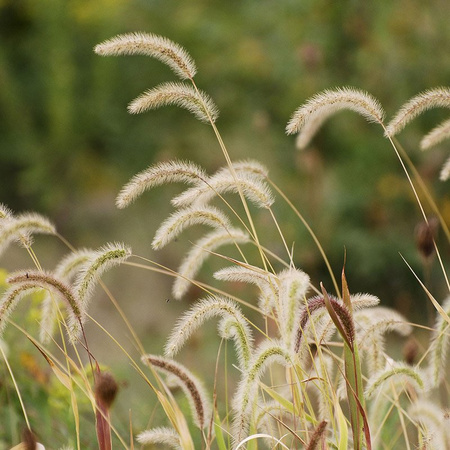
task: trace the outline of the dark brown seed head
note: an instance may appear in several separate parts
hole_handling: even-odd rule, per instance
[[[34,434],[30,429],[26,428],[25,428],[22,433],[22,438],[25,450],[36,450],[37,446],[37,442],[36,438]]]
[[[110,408],[117,394],[119,387],[113,376],[107,372],[102,372],[97,374],[94,389],[96,398],[108,409]]]
[[[438,230],[439,226],[439,220],[435,217],[433,217],[428,220],[428,223],[424,222],[424,221],[418,224],[415,231],[417,248],[424,259],[429,259],[434,253],[435,249],[434,242],[437,237]]]
[[[406,363],[412,366],[415,362],[418,354],[419,349],[418,344],[415,338],[411,337],[405,344],[403,348],[403,355]]]

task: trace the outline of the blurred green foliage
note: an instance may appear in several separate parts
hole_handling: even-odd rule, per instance
[[[348,255],[347,272],[351,288],[379,294],[385,303],[396,303],[408,314],[414,295],[425,301],[408,269],[397,254],[401,252],[422,276],[420,259],[414,245],[414,229],[420,215],[394,153],[379,128],[350,113],[343,113],[327,123],[308,150],[299,154],[291,137],[284,136],[284,127],[292,112],[311,95],[326,88],[349,85],[367,90],[380,100],[390,117],[407,99],[424,89],[447,84],[450,76],[449,28],[450,4],[445,0],[401,0],[390,2],[267,0],[230,1],[200,0],[183,2],[171,0],[0,0],[0,154],[1,200],[15,210],[35,209],[54,217],[62,234],[84,227],[101,237],[104,227],[114,219],[113,196],[132,174],[159,160],[180,157],[202,162],[211,172],[224,162],[210,129],[198,123],[187,113],[171,108],[136,117],[127,115],[126,104],[144,90],[174,77],[167,68],[155,61],[142,57],[100,58],[92,52],[94,45],[117,34],[132,31],[148,31],[168,37],[186,47],[198,64],[198,85],[212,96],[222,112],[218,124],[233,158],[256,157],[271,168],[271,176],[294,201],[318,235],[337,273],[342,267],[345,246]],[[436,180],[445,157],[448,144],[425,155],[418,153],[419,138],[443,117],[442,111],[433,111],[420,118],[400,138],[436,197],[444,217],[450,222],[450,200],[445,195],[446,186]],[[317,281],[327,278],[322,260],[302,226],[292,219],[280,200],[277,212],[289,242],[295,241],[295,262]],[[102,211],[107,217],[105,223],[94,222]],[[442,276],[438,268],[433,275],[440,285]],[[443,244],[444,257],[448,257],[448,246]],[[168,198],[158,192],[163,204]],[[129,240],[124,231],[119,239]]]

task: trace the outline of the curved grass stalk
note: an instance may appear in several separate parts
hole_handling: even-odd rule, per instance
[[[303,224],[312,238],[318,249],[323,259],[329,273],[335,290],[338,297],[340,296],[340,290],[337,283],[336,278],[331,267],[331,265],[321,244],[316,235],[306,220],[303,216],[283,192],[272,180],[268,179],[268,181],[271,185],[276,191],[285,201],[300,220]]]

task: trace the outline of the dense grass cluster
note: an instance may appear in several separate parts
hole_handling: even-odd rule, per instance
[[[305,148],[325,121],[342,109],[350,109],[379,126],[404,170],[424,220],[421,245],[427,259],[435,254],[441,265],[442,281],[449,293],[446,299],[436,299],[428,286],[413,273],[432,306],[434,322],[429,328],[429,340],[421,351],[411,339],[403,358],[394,359],[387,345],[392,330],[404,338],[411,335],[415,326],[399,313],[382,305],[375,295],[352,292],[347,280],[344,261],[340,277],[335,276],[321,243],[300,212],[270,177],[268,169],[259,161],[232,159],[216,125],[218,110],[212,99],[195,85],[196,65],[184,49],[164,37],[142,33],[120,35],[95,47],[99,55],[144,54],[166,63],[182,81],[163,83],[145,92],[129,104],[129,112],[136,114],[171,104],[185,109],[212,128],[224,158],[224,165],[211,175],[194,161],[182,160],[158,162],[134,176],[122,189],[116,199],[117,208],[126,208],[149,189],[173,182],[189,186],[171,202],[175,210],[157,229],[152,244],[154,251],[163,249],[195,224],[212,229],[194,243],[176,271],[138,254],[122,243],[109,243],[96,250],[72,248],[49,221],[37,214],[15,214],[3,205],[0,209],[0,249],[17,241],[29,253],[34,267],[7,275],[7,287],[0,300],[0,330],[5,341],[0,350],[21,408],[26,449],[37,447],[26,404],[8,359],[7,325],[20,329],[22,339],[29,339],[67,392],[74,424],[67,439],[69,447],[78,449],[96,445],[83,437],[90,432],[80,425],[79,403],[88,398],[95,421],[95,432],[100,450],[120,446],[134,448],[135,443],[185,449],[293,448],[318,449],[450,448],[450,428],[441,424],[448,419],[447,355],[449,347],[450,286],[433,231],[440,225],[449,243],[450,232],[434,200],[395,136],[414,118],[431,107],[450,107],[450,90],[444,87],[426,91],[407,102],[387,125],[384,121],[385,114],[379,102],[366,92],[348,87],[324,91],[310,98],[293,113],[285,131],[297,135],[298,148]],[[120,306],[100,279],[107,270],[122,264],[134,265],[174,276],[173,297],[181,300],[193,285],[204,294],[178,319],[168,339],[162,355],[148,354],[127,318],[123,317],[142,359],[134,358],[109,334],[148,386],[164,412],[164,424],[151,421],[147,430],[135,430],[130,418],[131,437],[118,432],[110,413],[118,386],[113,376],[101,366],[101,355],[92,354],[84,325],[90,319],[89,304],[98,285],[107,291],[121,315]],[[218,362],[225,342],[231,340],[237,360],[222,373],[216,369],[213,385],[205,385],[198,366],[187,367],[174,359],[200,327],[209,319],[218,319]],[[305,226],[329,270],[329,279],[317,285],[293,261],[294,246],[286,240],[275,210],[276,202],[288,202],[301,228]],[[69,247],[70,253],[52,270],[44,270],[32,248],[32,237],[38,233],[53,234]],[[38,337],[14,318],[13,310],[20,300],[31,295],[42,304]],[[426,149],[450,136],[448,122],[443,122],[425,136],[422,145]],[[269,225],[274,227],[285,254],[276,254],[265,238]],[[205,264],[213,258],[224,266],[208,274]],[[236,286],[245,283],[255,287],[242,299]],[[219,379],[229,376],[233,380],[224,392],[218,391]],[[440,173],[443,181],[449,178],[449,159]],[[53,449],[52,436],[38,436],[41,441]],[[268,217],[262,230],[255,219],[260,215]],[[107,332],[107,324],[94,322]],[[225,245],[234,252],[221,252]]]

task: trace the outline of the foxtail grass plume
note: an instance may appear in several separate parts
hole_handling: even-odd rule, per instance
[[[402,336],[406,336],[410,335],[412,331],[412,327],[401,314],[394,310],[389,308],[377,306],[376,307],[359,310],[354,312],[354,320],[356,327],[356,334],[360,355],[364,354],[369,373],[374,373],[382,369],[386,363],[386,358],[384,353],[385,347],[385,340],[384,336],[387,332],[394,331]]]
[[[26,248],[30,247],[32,244],[32,234],[56,234],[55,226],[46,218],[39,214],[35,213],[24,213],[13,217],[6,215],[0,222],[0,254],[4,252],[10,243],[16,241]],[[8,214],[8,211],[4,209],[2,214]]]
[[[288,268],[277,275],[280,281],[278,309],[277,313],[280,324],[280,333],[284,341],[287,348],[290,348],[292,344],[293,333],[295,326],[295,322],[299,315],[299,311],[306,301],[305,296],[309,288],[310,279],[308,275],[302,271],[294,268]]]
[[[349,109],[358,113],[364,117],[370,122],[375,122],[382,125],[385,113],[379,102],[372,96],[366,92],[349,87],[345,87],[334,90],[326,90],[315,95],[295,111],[287,125],[286,130],[287,134],[301,133],[298,139],[302,148],[306,146],[312,138],[315,133],[330,116],[343,109]]]
[[[81,329],[81,325],[85,319],[85,311],[79,299],[76,294],[69,285],[52,274],[31,270],[17,272],[12,274],[8,277],[7,281],[11,286],[3,295],[0,301],[0,331],[3,331],[8,317],[19,301],[25,296],[33,292],[43,289],[50,292],[65,303],[69,319],[67,326],[68,336],[73,343],[80,337]]]
[[[279,343],[266,340],[254,353],[250,361],[249,367],[243,374],[234,397],[233,403],[234,415],[232,427],[232,435],[235,445],[247,436],[249,426],[254,405],[258,398],[258,389],[260,380],[269,366],[276,363],[286,366],[290,366],[291,362],[288,351],[283,348]]]
[[[422,434],[424,432],[423,440],[430,446],[426,448],[439,450],[440,449],[447,449],[450,442],[450,435],[448,427],[445,423],[446,418],[448,420],[448,413],[439,408],[435,403],[430,400],[420,398],[410,405],[407,411],[411,420],[421,425],[420,429]]]
[[[415,118],[424,112],[432,108],[443,107],[450,108],[450,88],[441,87],[430,90],[428,90],[415,96],[403,105],[394,117],[389,123],[386,128],[385,135],[391,137],[397,134],[410,122]]]
[[[239,361],[241,367],[247,367],[250,356],[252,350],[253,342],[251,331],[246,319],[236,303],[226,298],[219,296],[209,296],[198,302],[178,320],[165,346],[165,356],[172,357],[178,353],[193,333],[207,320],[214,317],[220,317],[225,320],[232,321],[235,325],[234,333],[230,333],[234,340],[235,345]]]
[[[438,386],[443,381],[444,381],[448,373],[446,370],[448,354],[450,349],[450,327],[447,321],[438,313],[435,325],[433,329],[432,338],[430,348],[430,366],[431,378],[434,386]],[[445,313],[450,317],[450,295],[443,302],[442,307]]]
[[[424,375],[418,368],[407,365],[403,363],[395,362],[392,360],[386,364],[386,367],[371,376],[367,382],[365,390],[365,394],[366,398],[370,398],[389,380],[393,377],[403,377],[412,383],[418,390],[423,391],[425,388]]]
[[[137,114],[164,106],[174,105],[187,110],[196,116],[196,118],[205,123],[212,122],[214,123],[217,119],[219,114],[218,110],[212,99],[204,92],[195,90],[193,87],[183,83],[168,82],[164,83],[144,92],[129,104],[128,111],[132,114]]]
[[[218,280],[233,282],[242,282],[256,285],[260,290],[258,305],[264,314],[269,314],[272,308],[276,306],[279,294],[279,282],[278,277],[255,266],[245,265],[247,266],[233,266],[222,269],[214,273],[214,278]]]
[[[62,259],[55,269],[54,274],[63,281],[69,284],[76,275],[80,269],[92,256],[94,250],[81,249],[76,251],[72,252]],[[47,292],[42,302],[39,338],[42,343],[47,344],[53,334],[57,320],[58,307],[58,303],[55,298],[51,294]]]
[[[0,223],[1,225],[1,221],[6,218],[12,217],[13,215],[12,211],[5,205],[2,203],[0,203]]]
[[[422,150],[426,150],[436,145],[449,138],[450,138],[450,119],[443,122],[439,125],[433,129],[423,137],[421,141],[420,146]]]
[[[177,183],[197,184],[201,181],[206,180],[207,176],[203,169],[198,165],[188,161],[175,160],[171,161],[158,163],[137,174],[123,187],[116,200],[116,206],[121,209],[129,205],[147,190],[160,185],[168,183]]]
[[[245,197],[253,203],[256,207],[268,209],[274,202],[273,195],[268,185],[257,176],[251,173],[250,174],[244,171],[236,171],[235,178],[228,169],[226,172],[222,172],[210,178],[204,186],[195,186],[187,190],[177,197],[172,200],[172,204],[177,207],[186,206],[193,204],[198,205],[202,205],[207,203],[217,195],[221,195],[229,192],[234,193],[242,192]]]
[[[205,236],[196,242],[183,260],[177,272],[178,274],[173,285],[172,292],[175,299],[180,299],[188,290],[192,280],[196,275],[207,258],[210,256],[211,252],[216,250],[220,247],[227,244],[240,244],[249,242],[249,237],[247,233],[237,228],[231,228],[228,230],[215,230]]]
[[[441,170],[439,178],[442,181],[447,181],[450,177],[450,157],[449,157],[444,164]]]
[[[218,209],[210,206],[205,206],[203,207],[194,207],[182,209],[175,212],[164,221],[158,229],[152,242],[153,249],[158,250],[164,247],[179,235],[185,228],[198,224],[208,225],[216,229],[225,230],[229,230],[231,226],[229,219]]]
[[[183,450],[181,446],[181,442],[179,434],[173,428],[165,427],[158,427],[148,430],[144,431],[137,436],[137,441],[142,445],[162,444],[168,446],[173,449],[178,450]]]
[[[84,264],[79,273],[75,282],[75,288],[85,309],[86,308],[97,282],[104,272],[125,262],[131,255],[131,249],[122,243],[110,243],[95,251]]]
[[[116,36],[97,45],[94,49],[95,53],[104,56],[129,55],[143,55],[153,57],[166,64],[182,79],[192,79],[196,73],[196,66],[190,55],[179,45],[164,37],[153,34],[136,32]]]
[[[155,355],[148,354],[141,357],[143,362],[151,365],[162,372],[176,378],[180,387],[188,398],[195,423],[201,429],[208,425],[211,413],[211,406],[208,400],[202,384],[198,378],[182,365],[170,359]]]

